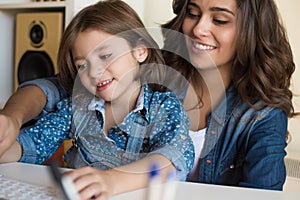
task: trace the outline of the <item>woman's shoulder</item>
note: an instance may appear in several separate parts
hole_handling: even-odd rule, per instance
[[[287,116],[287,114],[281,109],[280,108],[269,105],[263,101],[258,99],[254,100],[250,100],[248,103],[243,100],[238,94],[236,90],[232,87],[226,92],[226,96],[223,100],[223,101],[218,107],[226,106],[227,114],[230,114],[231,111],[235,117],[244,116],[246,115],[260,117],[258,118],[263,118],[272,115],[280,115]]]
[[[233,108],[231,116],[232,119],[240,124],[252,124],[252,126],[269,127],[276,127],[281,129],[281,128],[285,129],[288,122],[288,117],[286,113],[282,109],[272,106],[266,104],[262,101],[258,100],[260,101],[253,102],[252,106],[249,105],[245,102],[241,101]],[[233,120],[228,120],[231,121]]]
[[[234,109],[234,110],[239,112],[242,113],[251,113],[256,116],[261,118],[265,117],[269,115],[282,115],[287,116],[287,114],[280,108],[272,106],[267,104],[261,100],[252,101],[251,104],[251,105],[241,100],[239,102]]]

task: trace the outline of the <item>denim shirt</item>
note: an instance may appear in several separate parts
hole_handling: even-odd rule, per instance
[[[286,175],[284,160],[285,154],[287,125],[288,119],[286,114],[282,110],[265,106],[262,110],[258,111],[251,108],[239,97],[235,89],[232,85],[226,92],[226,96],[210,116],[207,126],[205,140],[200,160],[199,175],[198,182],[204,183],[235,186],[256,188],[278,190],[282,190]],[[42,88],[45,92],[53,80],[51,79],[42,83],[38,79],[30,83]],[[61,99],[52,99],[61,95],[50,95],[46,97],[52,100],[48,102],[57,102]],[[50,90],[63,93],[63,90]],[[254,105],[263,105],[260,101]],[[183,90],[182,94],[186,93]]]
[[[218,106],[210,115],[206,133],[204,145],[201,154],[199,172],[199,182],[204,183],[266,189],[282,190],[286,175],[284,160],[285,154],[287,126],[288,119],[286,114],[283,110],[267,106],[258,101],[253,105],[264,107],[258,111],[251,108],[240,98],[233,86],[226,91],[226,95]]]
[[[23,155],[20,162],[42,163],[56,151],[63,140],[73,137],[73,145],[64,156],[64,158],[69,167],[76,168],[84,166],[90,166],[105,170],[111,168],[118,167],[141,159],[152,154],[161,154],[171,161],[178,171],[177,176],[178,180],[185,180],[187,174],[193,165],[194,153],[193,145],[191,139],[188,134],[189,126],[189,120],[180,102],[174,93],[168,92],[152,92],[145,84],[139,97],[136,109],[129,113],[120,124],[111,128],[107,137],[104,132],[105,109],[103,100],[96,100],[92,97],[81,98],[78,102],[73,97],[72,102],[68,99],[62,100],[58,105],[58,111],[47,115],[41,118],[34,127],[29,128],[22,131],[18,139],[23,148]]]

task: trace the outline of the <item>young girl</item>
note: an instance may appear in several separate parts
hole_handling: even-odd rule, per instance
[[[172,93],[164,91],[160,77],[163,72],[163,60],[157,45],[144,28],[141,21],[133,9],[120,0],[111,0],[109,1],[101,1],[80,11],[68,26],[63,35],[59,51],[58,62],[60,69],[60,80],[73,99],[63,99],[58,105],[58,111],[41,118],[34,127],[23,130],[18,138],[17,148],[18,156],[10,156],[8,161],[20,160],[21,162],[42,163],[54,153],[62,142],[69,137],[73,138],[73,147],[63,156],[69,167],[76,168],[91,166],[73,171],[70,175],[74,181],[75,185],[83,199],[94,197],[108,197],[114,194],[146,186],[149,167],[155,161],[161,168],[161,173],[165,174],[171,170],[176,170],[178,179],[185,180],[187,174],[193,164],[193,145],[188,134],[189,120],[176,96]]]

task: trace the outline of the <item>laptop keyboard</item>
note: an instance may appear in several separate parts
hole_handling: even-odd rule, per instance
[[[0,174],[0,200],[56,200],[61,199],[59,194],[60,194],[57,188],[42,186],[40,186],[12,179],[4,176]]]

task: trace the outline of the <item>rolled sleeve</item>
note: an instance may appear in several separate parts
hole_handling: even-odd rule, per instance
[[[38,119],[47,114],[56,110],[56,104],[63,99],[67,97],[67,93],[61,85],[57,77],[49,77],[51,78],[37,79],[30,81],[25,82],[20,85],[18,89],[23,88],[27,86],[33,85],[39,87],[44,93],[47,99],[46,105],[45,106],[41,114],[35,118]]]
[[[57,104],[58,108],[56,112],[53,112],[45,116],[38,120],[34,126],[27,128],[23,129],[20,134],[18,141],[23,149],[23,155],[20,161],[25,162],[38,164],[42,164],[48,159],[57,151],[61,144],[64,140],[69,139],[68,135],[70,128],[71,124],[72,110],[72,106],[68,99],[65,99]]]
[[[31,163],[35,164],[37,161],[37,156],[35,144],[31,137],[24,132],[22,130],[17,138],[17,141],[21,144],[22,148],[22,156],[19,162],[30,163]]]
[[[169,159],[177,170],[177,179],[185,182],[188,172],[192,169],[194,160],[194,147],[191,139],[189,135],[189,120],[186,113],[180,103],[176,97],[169,94],[170,96],[164,99],[158,110],[151,113],[155,113],[152,117],[154,121],[153,122],[152,133],[153,133],[150,137],[151,154],[160,154],[164,156]]]
[[[187,172],[189,172],[190,168],[188,166],[186,162],[186,160],[182,152],[178,151],[174,146],[167,145],[162,148],[156,150],[150,153],[149,154],[149,155],[158,154],[162,155],[172,162],[171,163],[174,165],[175,169],[176,167],[176,175],[177,179],[181,181],[185,181],[186,180]]]

